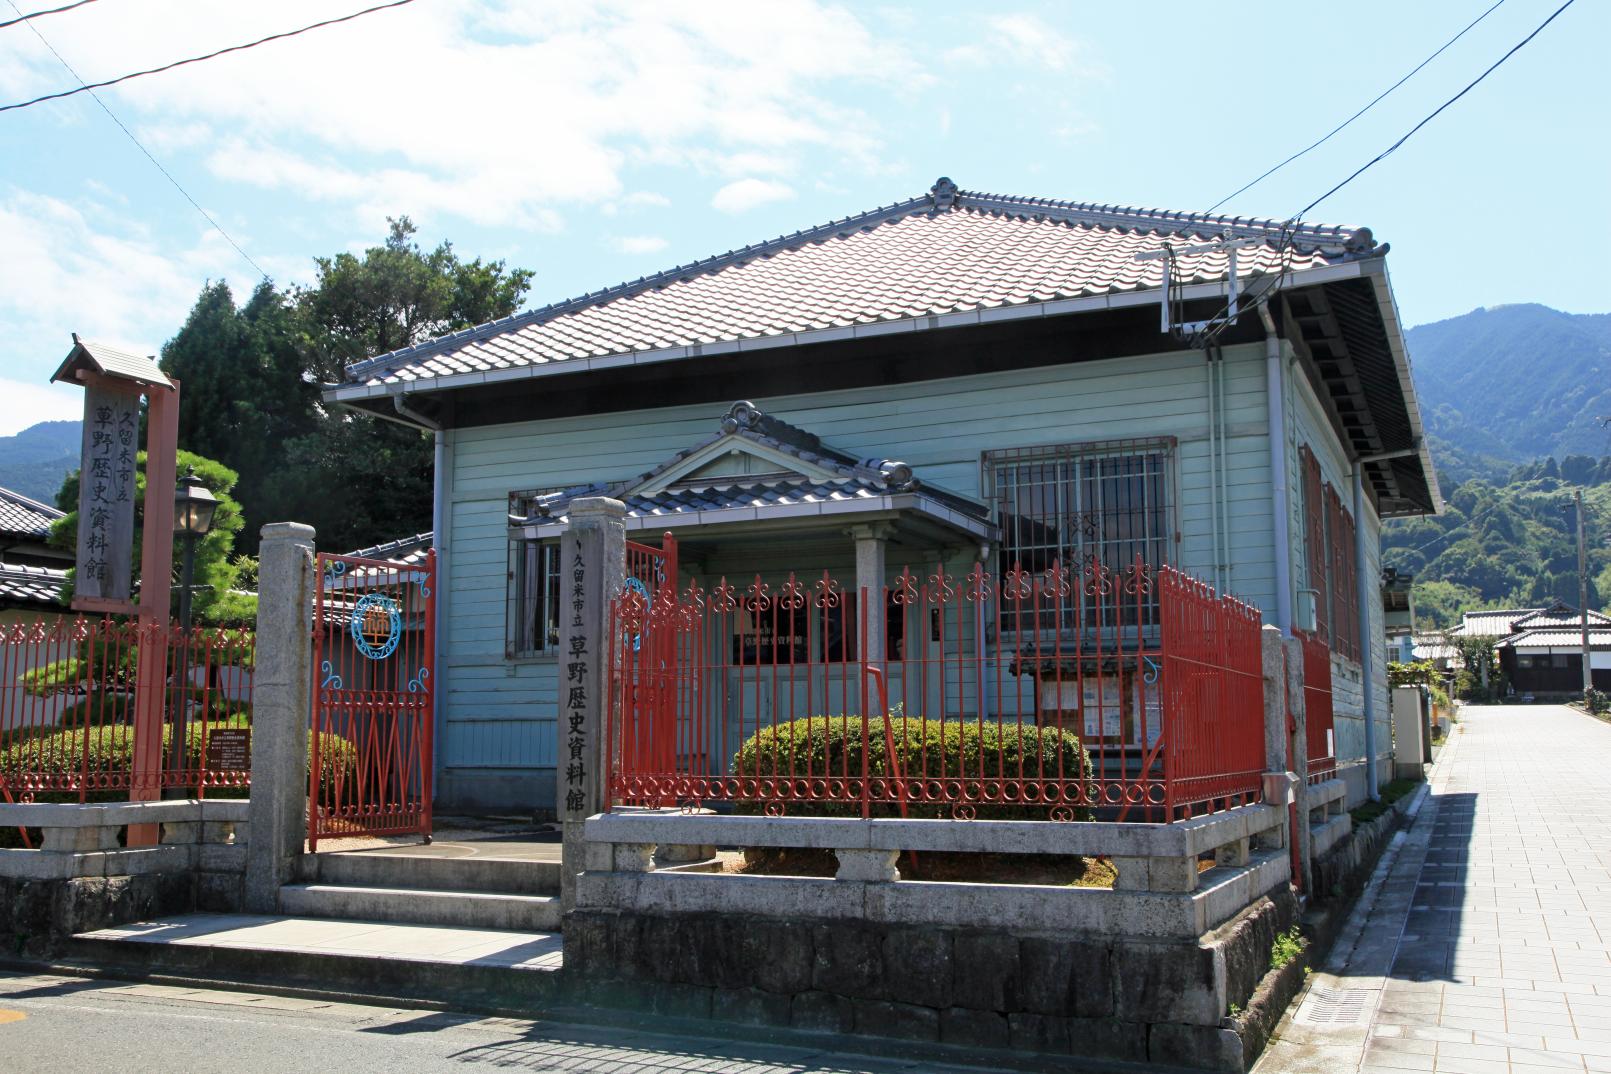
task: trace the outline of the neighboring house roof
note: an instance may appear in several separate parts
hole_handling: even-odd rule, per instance
[[[1562,602],[1558,602],[1549,608],[1532,612],[1516,620],[1512,625],[1512,631],[1533,630],[1543,628],[1580,627],[1584,618],[1579,610]],[[1587,618],[1591,629],[1601,626],[1611,626],[1611,618],[1590,609]]]
[[[1418,636],[1413,639],[1413,658],[1418,661],[1447,661],[1459,659],[1459,650],[1439,637],[1435,636]]]
[[[0,606],[35,605],[65,608],[66,603],[63,597],[67,580],[67,571],[42,567],[0,563]]]
[[[924,195],[361,361],[347,367],[347,385],[389,385],[535,366],[621,364],[621,357],[690,349],[703,354],[740,349],[745,341],[789,344],[849,337],[861,330],[921,318],[963,315],[965,323],[1016,316],[1014,309],[1061,300],[1099,298],[1162,287],[1164,260],[1137,261],[1135,255],[1227,236],[1260,240],[1238,254],[1238,278],[1284,270],[1297,275],[1384,252],[1365,229],[1133,208],[963,191],[943,177]],[[1176,256],[1171,283],[1185,286],[1223,282],[1228,273],[1229,257],[1223,250]]]
[[[423,564],[434,542],[434,532],[428,531],[407,537],[345,553],[345,555],[356,558],[385,560],[405,566],[418,566]]]
[[[62,511],[5,488],[0,488],[0,535],[26,537],[42,541],[48,538],[52,523],[64,516]]]
[[[1522,631],[1505,638],[1496,644],[1496,648],[1522,649],[1527,648],[1570,649],[1580,649],[1582,644],[1581,629],[1554,629],[1546,628]],[[1589,633],[1590,647],[1594,650],[1611,649],[1611,625],[1591,625]]]
[[[1545,609],[1535,608],[1488,610],[1464,613],[1460,624],[1452,629],[1450,633],[1472,637],[1503,637],[1512,633],[1515,622],[1528,616],[1539,614]]]
[[[988,507],[974,499],[924,484],[904,462],[859,458],[823,443],[818,437],[742,401],[730,407],[715,434],[679,452],[651,470],[627,481],[576,487],[531,497],[527,516],[510,516],[511,525],[531,529],[527,536],[552,536],[566,528],[568,504],[581,497],[608,496],[625,502],[628,529],[698,526],[789,517],[837,516],[911,510],[978,538],[993,534]]]

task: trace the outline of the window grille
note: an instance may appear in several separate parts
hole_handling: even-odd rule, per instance
[[[538,540],[515,536],[510,539],[506,628],[506,654],[511,657],[529,657],[553,652],[559,643],[560,585],[559,544],[557,540]],[[518,517],[529,517],[534,503],[545,491],[510,493],[509,513]]]
[[[1038,573],[1060,564],[1075,576],[1092,562],[1115,572],[1130,569],[1137,559],[1154,570],[1170,561],[1174,496],[1172,465],[1175,444],[1172,438],[1019,448],[984,453],[984,480],[987,499],[993,504],[1001,531],[997,568],[1000,575],[1016,568]],[[1062,607],[1040,608],[1032,627],[1038,630],[1071,630],[1096,626],[1095,598],[1078,585]],[[1142,623],[1157,624],[1157,593],[1143,597]],[[1015,610],[1012,623],[1003,617],[1002,629],[1017,629],[1021,622]]]

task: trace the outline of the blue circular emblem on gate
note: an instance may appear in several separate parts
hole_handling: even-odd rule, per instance
[[[354,607],[350,618],[349,633],[358,652],[372,660],[384,659],[395,651],[400,641],[402,625],[399,603],[395,600],[379,594],[367,594],[360,598]]]

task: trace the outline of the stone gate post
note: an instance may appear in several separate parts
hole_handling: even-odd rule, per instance
[[[252,774],[244,906],[248,912],[275,913],[280,887],[291,880],[307,831],[308,782],[307,757],[312,667],[311,634],[314,594],[314,528],[296,523],[276,523],[263,526],[259,560],[259,582],[251,750]]]
[[[605,800],[606,753],[605,720],[609,699],[609,642],[607,631],[609,603],[625,584],[625,506],[620,501],[600,496],[573,500],[568,508],[569,527],[561,541],[560,578],[560,645],[558,653],[558,736],[556,760],[556,814],[562,826],[563,856],[561,886],[562,910],[569,911],[575,904],[575,877],[584,867],[583,825],[587,818],[602,811]]]

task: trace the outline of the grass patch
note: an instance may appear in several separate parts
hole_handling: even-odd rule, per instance
[[[1281,969],[1299,957],[1304,949],[1305,943],[1297,926],[1293,926],[1286,932],[1277,935],[1271,949],[1270,968],[1273,971]]]
[[[1380,791],[1380,801],[1368,801],[1350,812],[1355,826],[1371,822],[1391,810],[1395,803],[1415,791],[1422,781],[1408,779],[1399,779],[1391,782]]]

